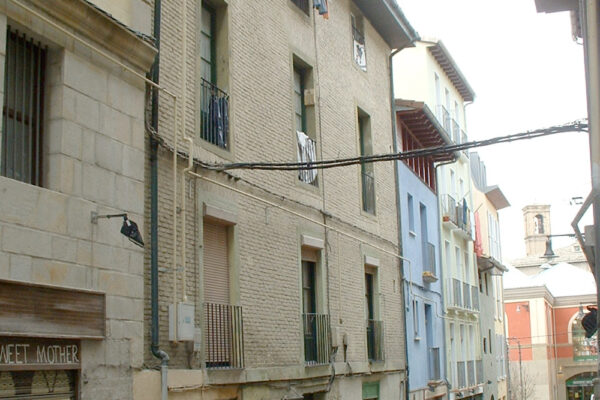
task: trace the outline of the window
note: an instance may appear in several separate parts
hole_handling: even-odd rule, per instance
[[[370,266],[365,268],[365,314],[367,318],[367,326],[366,330],[367,342],[367,357],[370,362],[379,361],[383,360],[383,322],[378,320],[379,314],[378,305],[376,300],[377,292],[377,269]]]
[[[353,50],[354,60],[358,67],[365,71],[367,68],[365,42],[363,21],[363,17],[358,17],[351,13],[351,20],[353,43]]]
[[[416,340],[420,340],[419,333],[420,333],[419,324],[420,326],[419,315],[419,305],[417,300],[413,300],[412,303],[413,322],[414,334],[414,339]]]
[[[456,183],[456,176],[454,170],[451,169],[450,172],[450,191],[451,195],[457,198]]]
[[[544,234],[544,219],[542,215],[539,214],[534,217],[534,233],[537,234]]]
[[[438,106],[438,111],[441,104],[441,92],[440,79],[438,74],[434,72],[435,90],[436,102],[436,106]],[[442,119],[441,115],[437,115],[440,120]]]
[[[375,400],[379,399],[379,382],[364,382],[362,388],[362,399],[365,400]]]
[[[294,128],[296,133],[298,161],[308,163],[316,161],[316,146],[314,120],[314,99],[308,99],[305,93],[307,89],[312,83],[312,69],[304,63],[299,60],[295,59],[293,70],[293,97],[294,119]],[[317,175],[317,169],[298,170],[298,179],[302,182],[318,186]]]
[[[203,1],[200,16],[200,52],[199,56],[200,62],[199,72],[200,76],[200,137],[205,141],[227,151],[230,147],[229,132],[229,95],[222,88],[226,86],[227,74],[221,74],[224,76],[218,76],[217,71],[227,70],[227,59],[217,55],[229,53],[221,47],[226,46],[227,39],[223,25],[226,20],[225,14],[226,6],[215,8]]]
[[[363,211],[374,215],[376,211],[375,204],[375,189],[374,170],[373,163],[363,163],[361,165],[362,206]],[[367,156],[372,155],[373,151],[372,146],[372,140],[370,123],[370,119],[369,115],[363,112],[359,108],[358,113],[359,136],[360,148],[360,156]]]
[[[36,185],[41,186],[42,182],[43,117],[44,89],[47,49],[38,42],[15,30],[11,30],[9,25],[7,36],[6,48],[3,117],[3,127],[0,160],[0,172],[3,176]]]
[[[415,226],[414,209],[413,199],[412,195],[408,194],[407,195],[407,203],[408,213],[409,227],[409,231],[413,232],[414,234],[415,230]]]
[[[310,7],[309,0],[291,0],[293,4],[294,4],[301,10],[306,14],[309,15]]]

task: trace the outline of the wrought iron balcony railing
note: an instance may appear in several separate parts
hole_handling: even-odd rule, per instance
[[[478,287],[476,286],[471,286],[472,307],[472,308],[477,311],[481,310],[480,309],[479,300],[479,296]]]
[[[331,347],[330,336],[330,317],[326,314],[317,314],[311,313],[302,315],[303,321],[304,346],[305,362],[308,365],[320,365],[329,363]]]
[[[367,327],[366,331],[367,339],[367,344],[368,358],[370,362],[377,361],[384,361],[384,354],[383,350],[384,346],[383,340],[384,336],[383,331],[383,321],[373,320],[367,320]]]
[[[467,283],[463,282],[463,304],[464,308],[469,309],[473,308],[472,307],[471,300],[471,286]]]
[[[457,279],[453,278],[452,280],[453,298],[453,305],[457,307],[463,307],[462,297],[461,290],[462,284],[460,283],[462,282]]]
[[[438,118],[442,124],[443,127],[448,134],[448,135],[452,135],[451,126],[451,118],[450,114],[446,108],[442,105],[438,105]]]
[[[451,196],[447,194],[443,194],[441,197],[442,207],[442,212],[443,222],[451,222],[455,225],[457,225],[457,211],[456,200]]]
[[[371,214],[375,214],[375,197],[374,176],[372,172],[365,171],[363,166],[363,170],[361,174],[362,178],[362,188],[363,210]]]
[[[468,382],[468,386],[473,386],[476,384],[475,371],[475,361],[473,360],[469,360],[471,361],[467,361],[467,368]]]
[[[207,368],[234,369],[244,368],[243,328],[242,307],[226,304],[204,303],[205,345],[205,359]]]
[[[455,143],[456,144],[460,144],[461,142],[460,127],[457,121],[453,119],[452,120],[452,130],[451,135],[452,133],[452,139]]]
[[[477,375],[476,380],[476,384],[482,383],[484,382],[483,369],[483,364],[482,360],[477,360],[475,361],[476,367],[476,371]]]
[[[467,207],[464,199],[460,201],[456,207],[457,226],[470,236],[471,234],[471,220],[470,216],[471,212],[469,208]]]
[[[215,85],[201,78],[200,109],[200,135],[202,139],[214,145],[224,149],[229,149],[229,95],[220,89]]]
[[[458,360],[457,365],[458,389],[459,388],[463,388],[467,386],[465,363],[464,361],[459,361]]]
[[[429,380],[434,381],[441,380],[440,363],[440,351],[439,347],[431,347],[427,350],[429,350]]]

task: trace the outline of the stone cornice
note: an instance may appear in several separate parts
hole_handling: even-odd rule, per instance
[[[58,1],[36,0],[29,0],[29,3],[53,17],[60,23],[76,31],[120,58],[128,62],[143,72],[147,72],[154,61],[157,49],[143,37],[135,33],[119,22],[101,10],[85,0],[64,0]]]
[[[504,301],[507,302],[513,301],[528,300],[536,298],[544,298],[549,304],[554,305],[555,299],[545,286],[534,286],[532,287],[525,287],[504,289]]]

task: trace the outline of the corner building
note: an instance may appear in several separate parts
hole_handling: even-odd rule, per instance
[[[157,254],[147,251],[144,354],[145,368],[134,373],[134,398],[159,400],[161,390],[167,390],[169,399],[403,399],[406,376],[403,305],[393,165],[389,163],[363,164],[323,170],[262,171],[235,169],[219,172],[207,168],[205,163],[314,161],[391,152],[393,139],[390,75],[390,54],[412,44],[417,35],[392,0],[329,1],[327,20],[309,1],[291,0],[275,2],[233,0],[215,1],[162,1],[160,12],[160,85],[178,98],[159,90],[156,138],[161,143],[156,154],[147,158],[147,177],[155,173],[158,181],[146,180],[146,226],[157,226]],[[156,354],[169,354],[166,383],[155,368],[162,362],[151,353],[152,344]],[[158,216],[153,221],[152,208],[158,201]],[[157,307],[152,307],[154,290],[157,294]],[[158,286],[153,280],[152,270],[158,274]]]
[[[133,371],[143,365],[144,289],[144,251],[119,233],[122,224],[136,221],[144,239],[144,109],[145,87],[143,77],[150,68],[157,52],[151,39],[151,4],[138,0],[112,1],[89,0],[33,1],[10,0],[0,2],[0,100],[3,105],[0,136],[0,344],[0,399],[131,399],[133,395]],[[92,219],[92,215],[127,214],[127,222],[121,217]]]

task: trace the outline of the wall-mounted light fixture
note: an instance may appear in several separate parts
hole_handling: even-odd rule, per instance
[[[136,223],[128,218],[127,213],[114,214],[98,215],[98,213],[92,210],[91,215],[91,221],[93,224],[97,224],[99,218],[108,218],[106,219],[122,217],[123,221],[120,232],[125,236],[133,243],[143,248],[144,244],[141,234]]]
[[[573,233],[574,234],[557,234],[547,235],[546,245],[546,249],[544,254],[542,257],[547,259],[551,259],[557,257],[554,253],[552,249],[552,245],[551,238],[554,237],[575,237],[577,236]]]

